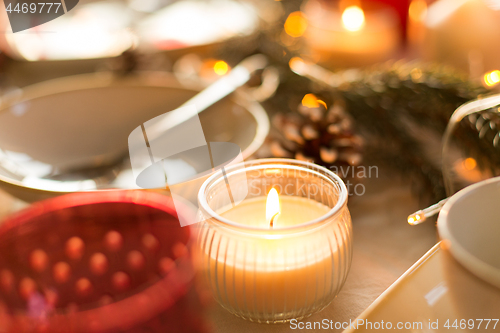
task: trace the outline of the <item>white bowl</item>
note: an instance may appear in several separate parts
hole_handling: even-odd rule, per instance
[[[72,192],[138,188],[132,174],[128,150],[128,136],[138,125],[165,112],[173,110],[199,92],[203,87],[180,82],[170,74],[157,72],[143,72],[126,77],[115,77],[108,73],[88,74],[57,79],[30,86],[0,99],[0,188],[26,201],[34,201]],[[262,106],[249,96],[232,95],[216,103],[200,114],[200,119],[207,142],[232,142],[239,146],[245,159],[252,155],[262,144],[269,130],[269,120]],[[206,177],[186,182],[186,191],[190,193],[189,197],[196,201],[197,189]]]
[[[438,229],[440,236],[456,260],[477,276],[490,283],[500,288],[500,176],[469,186],[452,196],[449,201],[445,204],[438,217]]]

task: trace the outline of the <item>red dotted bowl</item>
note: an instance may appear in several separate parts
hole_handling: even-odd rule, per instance
[[[200,304],[193,289],[194,273],[190,252],[191,234],[190,227],[181,227],[171,198],[155,193],[140,191],[110,191],[106,192],[71,194],[35,204],[23,211],[7,219],[0,227],[0,332],[48,332],[52,333],[91,332],[195,332],[205,331],[200,312]]]

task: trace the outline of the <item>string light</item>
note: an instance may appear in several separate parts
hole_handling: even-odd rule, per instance
[[[228,72],[229,68],[228,64],[225,62],[221,60],[220,61],[216,61],[213,67],[216,74],[220,76],[224,75]]]
[[[494,70],[494,71],[487,73],[484,76],[484,83],[487,85],[485,86],[491,87],[499,83],[500,81],[500,70]]]
[[[413,214],[415,215],[410,215],[408,218],[408,223],[411,225],[416,225],[424,221],[420,221],[422,220],[422,216],[419,214]]]
[[[416,225],[420,224],[425,221],[430,217],[435,215],[439,213],[441,209],[449,199],[450,198],[445,198],[439,202],[424,209],[418,211],[408,216],[407,221],[410,225]]]

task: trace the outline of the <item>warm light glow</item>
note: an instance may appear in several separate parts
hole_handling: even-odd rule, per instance
[[[493,71],[488,73],[484,75],[484,81],[486,85],[486,86],[490,87],[495,85],[499,83],[500,81],[500,70],[495,70]]]
[[[492,72],[491,72],[490,76],[490,80],[495,83],[496,83],[500,82],[500,71],[496,70]]]
[[[449,250],[451,246],[450,245],[450,241],[446,239],[441,241],[440,246],[443,250]]]
[[[324,100],[319,100],[318,98],[317,103],[318,103],[324,106],[325,108],[326,109],[327,109],[327,105],[326,102],[322,101]]]
[[[421,79],[423,74],[421,69],[417,68],[415,68],[411,70],[410,74],[413,80],[417,81]]]
[[[350,6],[343,11],[342,18],[342,23],[345,29],[352,31],[358,31],[364,26],[365,22],[365,16],[363,11],[360,7],[356,6]]]
[[[286,20],[284,26],[285,32],[289,35],[293,37],[299,37],[303,35],[307,27],[307,21],[303,14],[299,11],[290,14]]]
[[[97,3],[87,4],[74,11],[57,19],[44,24],[43,31],[56,33],[40,33],[39,28],[32,28],[20,34],[6,34],[5,36],[8,46],[17,56],[29,61],[82,59],[101,58],[117,56],[134,46],[135,36],[126,28],[129,24],[124,5],[107,3]]]
[[[199,73],[200,77],[204,78],[213,79],[214,75],[221,76],[222,76],[228,73],[231,68],[230,67],[225,61],[210,58],[205,60],[204,60],[199,71]]]
[[[299,57],[293,57],[289,62],[289,66],[291,70],[300,75],[303,74],[304,70],[306,66],[305,62]]]
[[[274,176],[279,175],[283,172],[282,171],[281,169],[265,169],[264,172],[265,175],[268,176]]]
[[[257,11],[249,10],[247,4],[239,1],[199,1],[195,0],[173,1],[154,0],[158,5],[163,8],[143,18],[138,19],[133,29],[138,35],[142,45],[157,49],[166,50],[181,49],[192,46],[201,45],[207,45],[224,41],[235,36],[245,36],[255,33],[259,25],[259,18]],[[153,0],[133,0],[133,1],[141,4],[141,12],[146,8],[145,3]],[[112,3],[115,1],[101,1],[105,3]],[[116,16],[108,13],[108,20],[110,16]],[[164,6],[168,1],[169,5]],[[118,1],[121,3],[126,1]]]
[[[266,203],[266,219],[269,223],[276,215],[280,213],[280,202],[278,193],[276,189],[272,188],[269,192]]]
[[[302,101],[302,105],[309,108],[315,108],[319,107],[318,98],[313,94],[307,94],[303,97]]]
[[[465,169],[470,171],[471,170],[475,169],[477,165],[477,163],[475,159],[470,157],[465,159],[464,164]]]
[[[408,223],[411,225],[416,225],[421,223],[422,221],[423,223],[423,216],[422,216],[419,214],[413,214],[415,215],[410,215],[408,218]]]
[[[425,19],[427,12],[427,4],[425,0],[413,0],[410,5],[409,8],[409,16],[412,21],[417,22],[423,22]]]
[[[214,63],[214,71],[217,75],[221,76],[226,74],[228,72],[229,68],[229,67],[227,63],[221,60]]]

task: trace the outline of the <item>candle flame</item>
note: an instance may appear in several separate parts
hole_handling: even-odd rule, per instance
[[[365,16],[363,11],[360,7],[356,6],[350,6],[345,9],[342,15],[342,23],[344,28],[350,31],[358,31],[364,26],[365,22]]]
[[[266,203],[266,219],[270,224],[280,212],[280,205],[279,196],[277,190],[273,187],[269,192]]]

